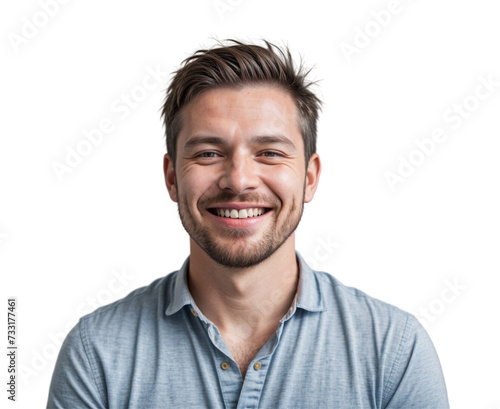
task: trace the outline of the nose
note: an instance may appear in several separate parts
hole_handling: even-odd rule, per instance
[[[233,152],[233,154],[227,158],[222,175],[219,180],[219,185],[220,189],[236,194],[241,194],[256,189],[259,184],[259,179],[255,162],[252,157],[249,156],[242,152]]]

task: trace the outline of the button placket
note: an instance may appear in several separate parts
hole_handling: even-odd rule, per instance
[[[247,408],[256,409],[259,405],[268,370],[271,357],[269,356],[260,356],[249,366],[239,397],[238,408]]]
[[[217,368],[217,373],[222,394],[224,398],[224,401],[228,407],[237,407],[238,398],[242,387],[242,381],[239,375],[239,369],[236,363],[228,356],[216,352],[215,361]]]

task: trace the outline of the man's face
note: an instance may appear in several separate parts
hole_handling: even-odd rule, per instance
[[[171,198],[178,203],[179,213],[184,227],[193,241],[215,261],[225,266],[243,268],[258,264],[272,254],[292,235],[301,218],[304,201],[310,201],[316,188],[320,169],[319,158],[315,154],[310,160],[307,173],[304,157],[304,146],[299,127],[298,112],[292,97],[281,89],[268,86],[249,86],[238,89],[222,88],[206,91],[184,108],[182,129],[177,140],[176,169],[167,154],[165,161],[165,172],[167,185]]]

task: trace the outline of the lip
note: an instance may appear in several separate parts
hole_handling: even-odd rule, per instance
[[[227,227],[238,228],[245,228],[249,227],[254,226],[264,221],[268,218],[268,215],[272,213],[274,209],[266,208],[270,210],[260,216],[256,217],[251,217],[239,219],[240,218],[231,218],[221,217],[214,214],[207,210],[207,214],[217,223],[219,223]],[[233,209],[244,209],[248,207],[253,207],[248,205],[238,207],[229,207],[226,202],[225,206],[213,206],[215,207]],[[209,208],[213,208],[212,206]]]
[[[225,203],[209,205],[211,206],[206,209],[213,209],[217,208],[228,209],[234,209],[238,210],[252,208],[260,208],[271,209],[271,206],[267,205],[257,204],[253,203],[233,202],[227,203],[229,202],[225,202]]]

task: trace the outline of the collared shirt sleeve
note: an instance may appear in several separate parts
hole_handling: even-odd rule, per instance
[[[57,360],[50,387],[47,409],[63,409],[74,408],[103,409],[107,407],[103,402],[99,393],[99,389],[91,365],[91,363],[85,349],[82,337],[82,327],[80,322],[69,333],[63,344]]]
[[[398,409],[402,408],[409,409],[449,409],[449,405],[444,378],[438,356],[430,338],[426,331],[414,316],[410,315],[397,352],[397,356],[390,373],[383,399],[384,403],[382,407],[386,409]]]

